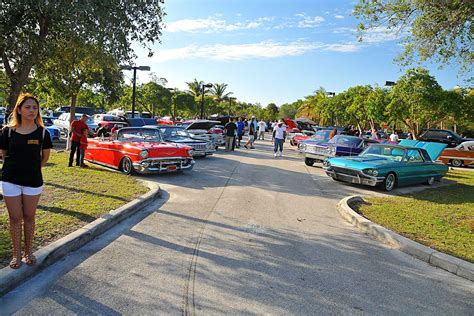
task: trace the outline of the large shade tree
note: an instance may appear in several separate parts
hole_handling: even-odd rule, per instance
[[[472,64],[474,60],[474,6],[472,0],[453,0],[449,1],[435,0],[360,0],[355,6],[354,15],[362,20],[358,28],[362,35],[368,30],[376,28],[387,28],[388,32],[395,33],[395,32],[408,34],[405,38],[404,53],[399,57],[403,64],[412,63],[415,56],[422,61],[430,59],[446,64],[452,61],[458,62],[466,71],[472,71]]]
[[[134,55],[131,46],[132,42],[140,43],[145,46],[159,40],[161,33],[163,12],[160,6],[164,0],[136,1],[110,0],[106,1],[28,0],[2,0],[0,8],[0,55],[9,83],[9,91],[8,102],[10,109],[14,105],[24,85],[28,82],[31,70],[33,66],[43,61],[51,49],[55,47],[58,40],[69,40],[95,45],[113,56],[118,61],[130,61]]]

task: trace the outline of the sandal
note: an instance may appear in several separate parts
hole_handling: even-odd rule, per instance
[[[21,260],[20,260],[16,257],[15,257],[10,261],[9,266],[12,269],[16,269],[20,268],[22,263]]]
[[[25,254],[23,258],[24,258],[26,264],[30,266],[34,265],[36,262],[37,261],[35,256],[32,254]]]

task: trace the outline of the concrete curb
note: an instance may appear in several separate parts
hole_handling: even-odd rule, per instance
[[[362,197],[356,195],[344,198],[337,204],[337,208],[342,217],[355,226],[383,243],[388,244],[404,252],[432,265],[443,269],[471,281],[474,281],[474,264],[435,250],[404,237],[396,233],[370,221],[353,210],[348,204],[358,201],[364,201]]]
[[[160,188],[158,184],[148,181],[142,181],[146,186],[150,188],[150,191],[134,200],[106,214],[85,226],[54,242],[38,250],[34,254],[37,259],[37,263],[31,267],[24,264],[17,270],[6,267],[0,270],[0,297],[17,285],[37,272],[58,261],[69,253],[79,248],[115,225],[119,222],[128,217],[152,203],[155,198],[161,196]]]

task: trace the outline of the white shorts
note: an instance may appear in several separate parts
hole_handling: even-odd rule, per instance
[[[250,135],[249,133],[248,137],[249,141],[254,141],[254,135]]]
[[[40,187],[34,187],[22,186],[2,181],[2,186],[3,196],[10,197],[14,197],[24,195],[33,196],[41,194],[43,190],[42,186]]]

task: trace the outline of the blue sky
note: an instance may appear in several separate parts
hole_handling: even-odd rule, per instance
[[[392,61],[402,50],[398,35],[379,28],[368,33],[364,42],[358,43],[355,32],[358,21],[351,14],[355,1],[336,0],[330,1],[306,0],[171,0],[165,2],[164,9],[167,14],[164,18],[165,27],[160,44],[153,45],[154,56],[149,59],[145,50],[135,45],[138,65],[149,65],[154,75],[168,79],[168,87],[186,90],[186,82],[196,79],[211,83],[227,83],[229,92],[240,101],[258,103],[265,106],[272,101],[278,105],[295,101],[311,94],[320,87],[337,93],[359,84],[383,85],[386,80],[395,81],[406,71]],[[452,89],[456,84],[463,85],[463,80],[457,76],[457,70],[450,65],[440,71],[436,65],[425,65],[445,89]],[[150,73],[140,72],[137,79],[141,83],[149,81]],[[124,72],[127,78],[131,77],[131,72]]]

